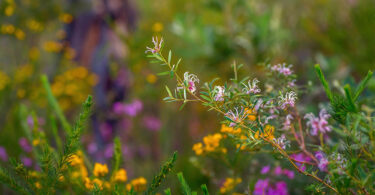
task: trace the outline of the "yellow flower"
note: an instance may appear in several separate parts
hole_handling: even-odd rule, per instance
[[[227,193],[233,190],[238,184],[242,182],[242,179],[240,178],[226,178],[225,182],[223,184],[220,189],[220,193],[225,194],[223,193]]]
[[[33,71],[33,66],[29,64],[24,64],[26,65],[23,65],[17,68],[17,69],[15,73],[14,78],[16,83],[21,83],[23,82],[28,78],[32,76],[34,69]]]
[[[62,21],[64,23],[71,23],[73,19],[73,16],[69,14],[65,13],[61,14],[59,17],[60,21]]]
[[[222,124],[220,132],[221,131],[223,133],[236,134],[240,134],[241,132],[241,128],[234,129],[233,127],[230,127],[224,124]]]
[[[263,137],[268,140],[273,140],[275,138],[274,135],[274,131],[275,127],[271,125],[269,125],[267,124],[263,130],[263,131],[261,134],[259,129],[254,136],[257,140],[258,139],[261,137]],[[260,136],[258,135],[260,134]]]
[[[39,139],[34,139],[32,142],[33,146],[35,146],[39,145],[40,141]]]
[[[95,186],[96,184],[99,188],[100,189],[102,190],[103,188],[103,182],[99,179],[95,178],[95,180],[94,178],[92,182]]]
[[[127,173],[125,169],[120,169],[115,173],[114,180],[116,182],[126,182],[127,180]]]
[[[218,133],[217,133],[213,135],[207,135],[207,136],[203,138],[203,141],[205,145],[205,151],[211,152],[215,150],[215,149],[219,147],[220,141],[222,139],[222,135]]]
[[[196,155],[202,155],[204,151],[203,148],[203,144],[201,143],[197,143],[193,145],[193,151],[195,151]]]
[[[162,31],[163,29],[163,24],[159,22],[157,22],[153,24],[152,29],[153,31],[157,33]]]
[[[105,176],[108,172],[108,168],[106,164],[95,163],[93,173],[96,177],[100,177]]]
[[[15,7],[13,6],[15,5],[8,5],[5,9],[4,13],[5,13],[6,16],[12,16],[14,12]]]
[[[35,185],[35,186],[37,189],[41,189],[42,186],[41,186],[40,182],[36,182]]]
[[[1,26],[1,32],[4,34],[13,34],[15,30],[15,27],[11,24],[5,24]]]
[[[141,192],[145,190],[146,188],[147,180],[143,177],[138,177],[140,178],[133,179],[130,183],[126,185],[126,188],[129,192],[132,188],[135,192]]]
[[[76,154],[72,155],[69,159],[70,165],[73,166],[77,166],[83,164],[83,159]]]
[[[256,111],[253,109],[246,108],[245,110],[245,114],[246,113],[249,120],[251,121],[255,121],[256,119]]]
[[[84,180],[84,184],[86,188],[87,189],[92,190],[94,188],[94,184],[93,183],[90,179],[91,178],[86,177]]]
[[[25,38],[25,33],[20,29],[16,29],[18,30],[15,30],[14,34],[16,38],[20,40],[24,40]]]
[[[153,74],[148,74],[146,78],[147,82],[151,83],[152,84],[156,82],[157,81],[157,77]]]
[[[62,44],[58,42],[52,41],[48,41],[43,44],[43,48],[48,52],[57,52],[61,51],[62,47]]]
[[[27,27],[31,30],[35,32],[39,32],[43,30],[43,25],[39,22],[33,19],[31,19],[27,21]]]
[[[39,49],[35,47],[34,47],[30,49],[29,54],[29,58],[32,60],[37,60],[39,58],[40,54]]]
[[[10,81],[9,77],[3,72],[0,71],[0,91],[4,89],[8,84]]]

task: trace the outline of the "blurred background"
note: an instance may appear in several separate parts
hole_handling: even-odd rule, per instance
[[[192,150],[193,144],[209,133],[217,132],[221,126],[214,113],[206,112],[203,107],[193,104],[188,105],[180,112],[178,104],[167,104],[161,100],[166,96],[164,85],[170,81],[156,75],[161,67],[149,63],[145,55],[145,47],[152,45],[151,36],[163,37],[166,43],[165,51],[171,49],[176,57],[182,57],[183,69],[198,75],[202,83],[217,77],[223,78],[219,83],[234,76],[231,63],[245,64],[240,76],[258,77],[261,82],[265,74],[262,64],[292,63],[298,77],[296,83],[305,86],[320,86],[313,72],[313,65],[319,63],[334,86],[357,82],[371,69],[375,69],[375,0],[287,0],[283,1],[253,0],[101,0],[0,0],[0,144],[6,154],[20,159],[30,166],[34,165],[21,131],[20,111],[25,106],[38,118],[41,128],[50,126],[52,111],[47,105],[47,100],[40,81],[40,75],[47,74],[54,94],[67,117],[73,121],[88,94],[93,94],[95,105],[94,112],[82,141],[89,157],[98,162],[108,162],[113,154],[113,137],[119,136],[123,144],[124,165],[130,177],[143,176],[150,180],[162,162],[176,150],[180,153],[176,170],[183,171],[192,188],[197,188],[204,182],[212,189],[216,189],[228,173],[224,171],[227,165],[208,159],[202,163]],[[258,175],[262,160],[272,157],[250,155],[229,170],[246,170],[249,175]],[[299,104],[306,102],[316,103],[326,100],[320,87],[301,88],[310,95],[300,98]],[[375,79],[369,83],[370,93],[375,91]],[[292,193],[300,193],[302,189],[290,189]],[[314,104],[309,104],[306,110],[314,110]],[[52,136],[45,128],[46,136]],[[27,125],[33,125],[31,118]]]

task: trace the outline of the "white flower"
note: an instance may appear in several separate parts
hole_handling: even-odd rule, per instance
[[[199,83],[199,80],[197,76],[193,74],[188,74],[190,73],[186,72],[184,74],[184,81],[187,85],[188,90],[193,93],[197,90],[196,89],[195,82]]]
[[[160,52],[162,46],[163,40],[163,38],[160,39],[160,43],[157,37],[152,37],[152,41],[154,45],[154,47],[153,48],[147,47],[146,48],[146,53],[149,52],[154,53],[152,54]]]
[[[246,93],[247,94],[253,93],[254,94],[260,93],[261,91],[257,85],[258,82],[259,84],[259,79],[258,81],[255,77],[252,81],[252,82],[249,80],[247,85],[243,83],[241,84],[243,84],[245,88],[244,87],[242,91]]]
[[[280,101],[279,99],[279,104],[281,108],[281,109],[285,109],[287,106],[288,104],[290,107],[294,107],[295,105],[295,100],[297,99],[297,95],[294,91],[290,91],[285,94],[285,96],[281,95],[279,97]]]
[[[283,133],[280,138],[275,139],[275,141],[282,149],[286,149],[286,147],[290,146],[290,141],[286,139],[285,135]]]
[[[283,124],[283,129],[286,130],[290,129],[291,127],[291,120],[293,120],[294,119],[292,115],[290,114],[289,113],[286,117],[285,122]]]
[[[215,86],[214,91],[215,95],[214,99],[215,97],[215,101],[224,101],[225,89],[223,86]]]

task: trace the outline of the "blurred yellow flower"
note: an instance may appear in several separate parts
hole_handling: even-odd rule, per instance
[[[39,32],[43,30],[44,28],[42,24],[42,23],[39,22],[33,19],[31,19],[27,21],[27,27],[31,30],[35,32]]]
[[[203,143],[204,141],[205,146],[204,150],[208,152],[212,152],[213,151],[217,148],[219,147],[220,141],[222,139],[222,135],[218,133],[217,133],[213,135],[207,135],[207,136],[203,138]]]
[[[130,183],[126,185],[126,188],[129,192],[132,188],[135,192],[141,192],[145,190],[146,190],[146,188],[147,180],[143,177],[138,177],[140,178],[133,179]]]
[[[25,81],[30,77],[31,77],[34,71],[33,69],[34,69],[32,65],[28,64],[24,64],[26,65],[23,65],[17,68],[17,69],[14,76],[14,81],[17,83],[21,83]]]
[[[64,13],[59,16],[59,20],[63,22],[64,23],[71,23],[73,19],[73,16],[67,13]]]
[[[254,137],[257,139],[260,139],[258,138],[263,137],[268,140],[273,140],[275,138],[274,135],[274,131],[275,127],[271,125],[268,125],[268,124],[264,127],[263,132],[260,133],[260,130],[259,130],[256,132]]]
[[[127,180],[127,173],[125,169],[120,169],[115,173],[114,177],[114,181],[117,182],[126,182]]]
[[[3,24],[1,27],[1,32],[4,34],[13,34],[15,30],[15,27],[11,24]]]
[[[193,147],[193,151],[195,151],[196,155],[202,155],[204,151],[203,146],[203,144],[199,142],[199,143],[194,144]]]
[[[35,60],[39,59],[40,53],[39,49],[35,47],[32,47],[29,52],[29,57],[31,60]]]
[[[4,73],[5,72],[0,71],[0,91],[4,89],[8,84],[10,81],[9,77]]]
[[[245,108],[245,113],[246,113],[249,120],[251,121],[255,121],[256,119],[256,113],[255,109],[253,109]]]
[[[95,163],[93,173],[96,177],[101,177],[105,176],[108,172],[108,168],[106,164]]]
[[[25,34],[21,29],[16,29],[18,30],[15,30],[14,34],[16,38],[20,40],[24,40],[26,35]]]
[[[220,188],[220,193],[224,194],[229,192],[233,190],[236,186],[242,182],[242,179],[240,178],[226,178],[225,182],[223,184]]]
[[[223,133],[227,133],[236,135],[241,133],[241,128],[234,129],[233,127],[230,127],[224,124],[222,124],[220,132],[221,131]]]
[[[41,189],[42,186],[41,186],[40,182],[36,182],[35,185],[35,186],[37,189]]]
[[[62,44],[58,42],[52,41],[48,41],[43,44],[43,48],[48,52],[57,52],[61,51],[62,47]]]
[[[157,77],[153,74],[148,74],[146,78],[147,82],[152,83],[150,84],[154,84],[157,80]]]
[[[12,4],[7,6],[6,7],[4,12],[6,16],[12,16],[14,12],[15,6]]]
[[[162,31],[163,29],[164,28],[162,23],[158,22],[154,23],[152,27],[152,31],[157,33]]]

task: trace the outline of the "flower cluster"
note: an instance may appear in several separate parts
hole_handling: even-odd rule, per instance
[[[293,72],[291,68],[292,68],[292,65],[288,65],[287,67],[286,63],[282,63],[284,64],[277,64],[272,66],[271,69],[271,70],[279,73],[280,74],[285,75],[283,76],[288,76],[292,74],[293,74]]]
[[[319,117],[314,117],[316,116],[312,113],[310,113],[306,114],[304,118],[308,120],[306,124],[306,125],[310,127],[311,129],[310,133],[315,136],[316,135],[320,132],[320,133],[324,134],[331,131],[331,127],[328,122],[328,120],[330,117],[330,116],[325,109],[322,109],[319,114]]]
[[[242,179],[240,178],[226,178],[224,182],[220,188],[220,193],[225,194],[231,192],[236,186],[242,182]]]
[[[212,135],[208,135],[203,138],[203,144],[201,143],[197,143],[193,145],[193,150],[195,151],[196,155],[201,155],[207,153],[217,152],[221,152],[226,153],[227,150],[225,148],[221,148],[220,146],[220,142],[223,138],[222,134],[218,133],[216,133]]]

